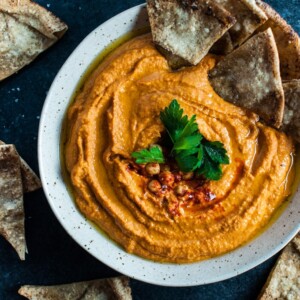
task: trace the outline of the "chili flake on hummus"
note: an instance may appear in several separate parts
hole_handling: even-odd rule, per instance
[[[225,253],[247,242],[258,233],[269,221],[274,212],[283,202],[290,193],[294,174],[293,161],[294,146],[292,140],[283,133],[260,123],[256,115],[226,102],[215,93],[209,82],[207,73],[217,62],[217,56],[208,55],[197,65],[174,72],[170,70],[166,60],[156,49],[150,34],[134,38],[117,49],[101,63],[85,83],[84,87],[68,110],[65,155],[67,169],[70,175],[76,203],[85,216],[96,224],[129,252],[152,260],[181,263],[198,261]],[[135,164],[131,156],[133,152],[158,144],[165,130],[160,120],[160,113],[173,99],[177,99],[187,116],[195,115],[199,129],[206,139],[223,143],[229,157],[230,164],[222,166],[223,177],[217,181],[206,181],[202,178],[180,172],[174,165],[147,166],[148,171]]]

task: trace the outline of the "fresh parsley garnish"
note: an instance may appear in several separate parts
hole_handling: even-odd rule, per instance
[[[172,148],[170,154],[176,161],[181,171],[188,172],[193,171],[211,180],[219,180],[222,175],[221,164],[229,164],[229,159],[226,150],[221,142],[217,141],[207,141],[200,132],[196,120],[196,115],[194,115],[189,119],[187,115],[183,115],[183,110],[175,98],[160,114],[160,118],[165,127],[172,144]],[[155,162],[159,163],[164,162],[163,153],[159,147],[154,147],[149,150],[144,149],[132,154],[138,164],[142,163]]]
[[[201,152],[202,158],[202,163],[200,166],[196,171],[198,174],[202,174],[205,177],[212,180],[219,180],[222,176],[222,172],[220,164],[227,164],[229,163],[229,159],[226,153],[226,151],[223,147],[223,144],[219,142],[214,142],[204,141]]]
[[[195,122],[196,118],[194,114],[189,121],[187,115],[183,116],[183,109],[181,109],[179,104],[177,100],[173,100],[168,107],[165,108],[160,114],[160,118],[166,129],[171,139],[174,144],[181,138],[179,137],[185,137],[190,136],[197,132],[199,132],[197,123]]]
[[[151,163],[164,163],[165,161],[164,156],[160,147],[156,146],[154,146],[149,149],[150,150],[145,149],[135,152],[132,153],[132,157],[136,159],[136,163],[140,164]]]

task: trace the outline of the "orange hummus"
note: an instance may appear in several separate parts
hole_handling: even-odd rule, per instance
[[[269,221],[274,212],[283,202],[290,193],[293,174],[293,142],[285,134],[259,123],[257,116],[226,102],[216,94],[209,83],[207,73],[216,63],[216,57],[208,55],[200,64],[174,72],[170,70],[164,57],[155,49],[150,35],[144,35],[131,40],[115,50],[107,59],[102,62],[85,83],[83,88],[69,108],[67,118],[67,134],[65,152],[66,166],[70,176],[76,202],[81,212],[108,234],[110,238],[124,247],[127,251],[152,260],[181,263],[198,261],[225,253],[245,243],[255,236]],[[184,112],[190,117],[196,113],[199,130],[207,140],[223,142],[231,163],[222,167],[223,175],[220,180],[207,182],[206,187],[215,195],[206,203],[191,203],[181,207],[180,214],[171,215],[167,208],[169,203],[177,200],[173,193],[167,193],[161,198],[147,190],[147,178],[129,168],[132,152],[158,142],[164,130],[159,115],[161,110],[170,104],[173,99],[177,99]]]

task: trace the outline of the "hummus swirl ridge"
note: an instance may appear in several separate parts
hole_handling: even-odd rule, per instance
[[[170,71],[166,61],[155,48],[150,35],[144,35],[131,40],[115,50],[109,57],[104,60],[86,81],[83,88],[69,108],[67,116],[67,133],[65,151],[66,166],[70,176],[76,202],[81,212],[102,229],[115,241],[124,247],[127,251],[152,260],[181,263],[197,261],[216,256],[234,249],[250,240],[269,222],[272,215],[290,193],[293,174],[293,157],[294,148],[292,140],[284,134],[258,122],[257,116],[226,102],[215,93],[209,83],[207,73],[216,63],[216,56],[207,56],[199,65],[174,72]],[[165,196],[163,200],[148,191],[146,178],[128,168],[132,152],[142,148],[147,148],[159,140],[164,129],[159,117],[160,111],[168,105],[172,99],[177,99],[184,111],[190,118],[195,113],[200,132],[210,141],[222,141],[230,159],[230,164],[222,167],[224,176],[218,181],[211,181],[206,184],[209,189],[216,197],[205,205],[194,203],[184,207],[180,215],[170,216],[163,203],[174,200],[172,194]]]

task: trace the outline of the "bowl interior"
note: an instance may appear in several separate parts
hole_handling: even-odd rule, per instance
[[[143,4],[125,11],[102,24],[87,36],[69,57],[57,75],[48,93],[43,109],[40,124],[38,142],[38,148],[40,173],[45,193],[50,205],[58,220],[73,239],[87,251],[102,262],[114,269],[133,278],[154,284],[170,286],[191,286],[215,282],[232,277],[253,268],[273,255],[286,245],[299,229],[300,211],[300,193],[298,189],[278,219],[259,236],[244,246],[222,256],[196,263],[188,264],[173,264],[153,262],[127,253],[98,230],[78,211],[64,181],[61,170],[60,143],[62,125],[65,113],[72,97],[84,75],[99,55],[103,51],[114,41],[122,36],[135,30],[149,26],[146,8]]]

